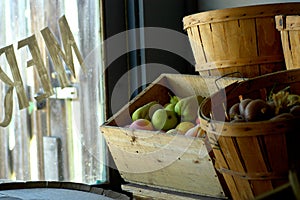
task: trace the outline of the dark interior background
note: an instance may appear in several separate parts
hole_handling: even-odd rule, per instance
[[[131,0],[122,1],[118,0],[105,0],[103,5],[104,13],[104,39],[107,39],[125,31],[130,29],[139,28],[142,22],[145,27],[161,27],[177,31],[186,34],[183,28],[182,20],[184,16],[198,12],[198,6],[197,1],[189,1],[159,0],[143,1],[143,12],[141,13],[139,1]],[[143,49],[133,52],[129,52],[117,58],[110,64],[106,66],[105,74],[106,78],[106,85],[107,117],[113,116],[113,112],[111,109],[111,103],[112,93],[119,79],[131,69],[141,64],[140,55],[141,51],[144,51],[146,63],[159,63],[170,67],[182,74],[196,74],[193,65],[183,58],[170,52],[157,49]],[[134,96],[146,86],[141,87],[138,91],[132,91],[132,90],[129,84],[127,85],[122,85],[123,94],[119,94],[119,105],[114,106],[114,110],[117,110],[127,103],[130,98]],[[128,48],[130,42],[130,38],[124,38],[118,45],[120,49]],[[183,48],[192,56],[192,52],[189,45],[185,45]],[[143,13],[143,22],[140,19]],[[147,80],[147,82],[151,82],[153,80]],[[154,79],[152,77],[148,79]]]

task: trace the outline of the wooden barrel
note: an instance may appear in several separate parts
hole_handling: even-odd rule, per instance
[[[300,43],[300,16],[289,16],[279,15],[275,17],[276,21],[276,28],[280,31],[281,35],[281,39],[285,60],[286,68],[289,69],[293,69],[300,68],[300,47],[299,49]]]
[[[94,186],[84,184],[68,182],[42,181],[34,181],[30,182],[10,182],[0,183],[0,199],[9,199],[14,200],[29,199],[62,200],[86,199],[93,200],[104,200],[119,199],[130,200],[130,197],[124,194],[120,193],[110,190],[104,189]]]
[[[264,99],[271,90],[276,91],[290,86],[291,93],[296,94],[300,94],[300,70],[286,70],[281,72],[277,72],[250,79],[239,83],[235,83],[230,85],[209,97],[202,103],[199,115],[201,127],[206,131],[215,159],[215,168],[221,172],[230,191],[232,198],[237,200],[246,199],[253,199],[258,196],[274,189],[284,184],[288,183],[288,173],[292,166],[296,165],[299,167],[299,159],[298,149],[300,138],[299,130],[300,126],[298,117],[290,119],[283,119],[276,121],[267,120],[256,122],[236,122],[238,123],[225,122],[225,114],[224,107],[229,108],[239,101],[239,94],[244,98],[257,99],[257,98]]]
[[[300,11],[300,3],[280,3],[276,4],[270,4],[230,8],[202,12],[184,17],[183,20],[184,28],[187,32],[190,42],[196,63],[196,70],[202,75],[213,75],[218,76],[234,72],[238,72],[242,73],[244,77],[253,77],[285,69],[284,58],[280,39],[280,35],[276,29],[275,20],[275,16],[281,14],[298,14]]]

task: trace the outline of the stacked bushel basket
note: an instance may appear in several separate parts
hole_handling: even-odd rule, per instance
[[[287,93],[300,95],[300,70],[296,69],[300,67],[300,37],[299,33],[300,13],[300,3],[281,3],[239,7],[203,12],[188,16],[183,19],[184,25],[189,37],[196,62],[196,68],[200,75],[223,75],[238,72],[249,79],[238,83],[234,83],[218,91],[202,102],[199,112],[201,128],[205,130],[213,152],[213,159],[215,159],[215,169],[222,174],[229,189],[231,198],[238,200],[259,198],[284,185],[289,185],[291,181],[291,172],[299,168],[299,156],[298,149],[300,136],[299,131],[300,125],[298,117],[283,117],[276,120],[250,121],[240,120],[240,122],[230,122],[229,108],[245,99],[255,99],[269,100],[280,91],[284,94],[282,98],[286,98]],[[284,104],[285,100],[277,101],[276,105]],[[300,189],[298,188],[293,190],[296,196]]]

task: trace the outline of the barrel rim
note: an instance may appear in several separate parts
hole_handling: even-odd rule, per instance
[[[235,20],[240,19],[244,19],[264,17],[268,17],[277,15],[282,14],[293,14],[300,13],[295,10],[295,5],[300,6],[300,2],[287,2],[285,3],[277,3],[263,4],[244,6],[228,8],[212,10],[197,13],[186,16],[183,18],[184,30],[192,26],[196,26],[202,24],[214,23]]]
[[[4,182],[0,183],[0,192],[3,191],[12,190],[33,189],[56,189],[69,190],[73,190],[81,192],[85,192],[98,195],[107,196],[105,197],[116,199],[114,198],[121,199],[130,199],[127,193],[121,193],[111,189],[106,189],[105,185],[102,185],[105,187],[101,187],[101,185],[93,185],[76,182],[62,181],[6,181],[8,182]],[[102,183],[105,184],[107,183]]]

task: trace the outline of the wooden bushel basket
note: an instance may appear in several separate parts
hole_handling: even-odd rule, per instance
[[[300,68],[300,48],[299,50],[300,42],[300,16],[289,16],[279,15],[275,17],[276,21],[276,28],[280,31],[281,35],[281,39],[285,60],[286,68],[289,69],[293,69]]]
[[[300,94],[300,70],[287,70],[282,72],[277,72],[250,79],[240,83],[231,84],[224,89],[219,91],[203,102],[199,113],[201,126],[206,132],[212,148],[216,160],[215,168],[222,173],[233,199],[253,199],[259,195],[272,190],[288,182],[288,173],[291,165],[299,167],[299,149],[300,133],[299,135],[300,122],[299,118],[286,120],[270,121],[270,120],[255,122],[240,122],[236,123],[224,122],[225,116],[224,111],[224,107],[228,108],[239,101],[238,95],[242,95],[245,98],[255,99],[259,98],[264,99],[271,90],[275,88],[276,92],[289,86],[292,94]]]
[[[184,28],[187,32],[196,63],[196,70],[202,75],[211,75],[218,76],[238,71],[242,73],[244,77],[255,77],[261,75],[278,71],[285,69],[283,53],[279,33],[276,29],[275,20],[275,16],[281,14],[287,15],[300,14],[300,3],[280,3],[278,4],[270,4],[230,8],[203,12],[187,16],[183,18]]]

